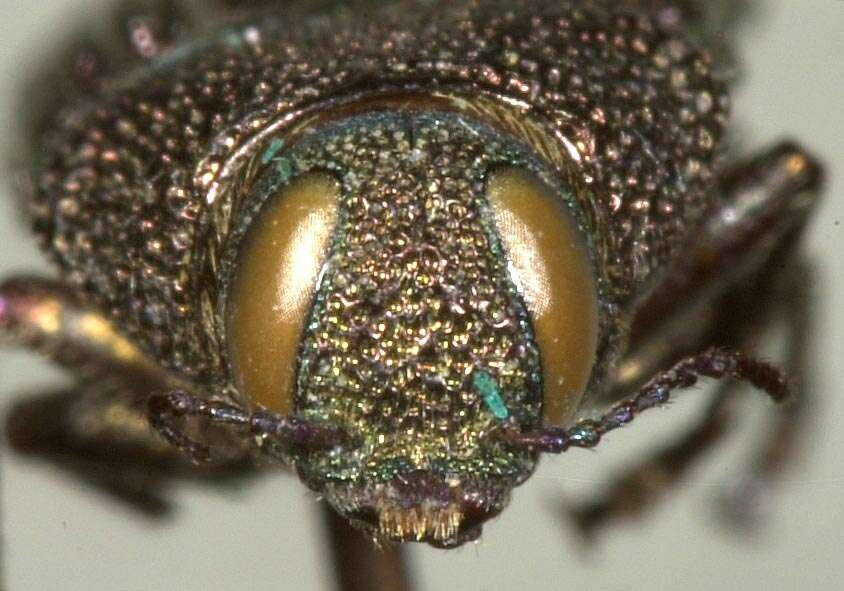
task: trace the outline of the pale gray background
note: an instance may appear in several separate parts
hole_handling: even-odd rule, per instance
[[[749,77],[735,99],[735,119],[744,130],[749,148],[788,134],[804,142],[826,161],[831,178],[826,200],[810,231],[806,247],[819,266],[819,323],[813,338],[818,399],[814,418],[817,430],[800,463],[771,499],[767,527],[750,539],[724,530],[712,515],[712,500],[731,483],[754,435],[741,429],[686,478],[682,490],[640,522],[623,524],[606,533],[591,556],[578,552],[573,531],[558,520],[559,499],[585,498],[604,484],[613,468],[681,429],[701,406],[703,397],[693,395],[613,436],[595,453],[576,450],[562,458],[548,458],[501,518],[488,526],[480,543],[446,553],[416,546],[411,554],[420,589],[678,589],[834,589],[842,587],[844,527],[844,317],[842,313],[844,228],[835,223],[844,217],[840,179],[844,173],[844,2],[829,0],[760,0],[757,20],[737,37]],[[154,526],[40,463],[29,463],[1,448],[2,538],[1,586],[12,590],[191,589],[328,589],[332,579],[323,553],[316,501],[292,475],[267,478],[238,492],[221,493],[187,485],[175,494],[181,510],[174,521]],[[16,117],[12,100],[31,63],[36,63],[70,19],[96,15],[93,0],[0,0],[0,129],[7,149]],[[24,352],[0,352],[0,416],[13,394],[64,381],[61,373]],[[18,219],[10,199],[0,199],[0,273],[47,268]],[[759,426],[765,404],[750,396],[745,427]]]

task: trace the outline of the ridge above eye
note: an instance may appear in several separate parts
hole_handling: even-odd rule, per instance
[[[564,203],[563,199],[534,174],[522,169],[507,167],[493,172],[487,185],[487,194],[499,235],[509,256],[511,273],[521,292],[532,318],[542,364],[544,391],[543,412],[545,419],[552,424],[563,424],[577,408],[587,384],[595,361],[598,333],[598,309],[595,277],[592,272],[586,243]]]

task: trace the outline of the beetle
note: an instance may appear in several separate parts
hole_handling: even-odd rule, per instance
[[[710,306],[727,291],[762,272],[798,237],[816,200],[821,174],[812,156],[789,142],[740,162],[723,162],[728,89],[716,65],[685,24],[686,6],[672,3],[527,2],[517,10],[498,0],[477,2],[296,4],[255,10],[182,40],[191,11],[130,18],[130,52],[83,53],[62,108],[39,121],[30,205],[36,231],[62,272],[62,281],[12,277],[0,289],[0,328],[24,344],[44,350],[83,376],[89,393],[76,403],[75,418],[142,412],[167,442],[199,462],[221,462],[256,454],[293,464],[303,481],[352,524],[380,541],[422,541],[447,549],[478,538],[483,523],[503,510],[513,489],[531,475],[540,454],[597,445],[603,436],[704,377],[744,379],[779,402],[789,396],[787,379],[771,365],[727,348],[694,349],[707,327],[686,325],[687,310]],[[579,418],[587,403],[615,399],[597,418]],[[148,437],[143,420],[129,436]]]

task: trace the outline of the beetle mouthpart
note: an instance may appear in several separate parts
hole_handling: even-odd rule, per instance
[[[326,491],[329,502],[356,527],[373,536],[377,543],[423,542],[438,548],[454,548],[479,537],[484,523],[501,512],[508,502],[512,481],[480,484],[471,479],[467,480],[419,470],[396,475],[386,482],[353,484],[340,487],[333,487]]]
[[[465,543],[474,541],[481,536],[483,523],[499,514],[507,501],[491,505],[480,503],[476,495],[464,493],[459,487],[454,490],[454,499],[446,504],[441,501],[427,499],[410,506],[403,503],[401,499],[390,499],[382,496],[375,504],[374,513],[377,517],[377,523],[371,521],[372,531],[378,540],[397,542],[425,542],[436,548],[446,549],[458,547]]]
[[[403,541],[414,540],[418,542],[429,541],[435,545],[449,545],[457,538],[464,515],[459,506],[455,502],[443,507],[428,505],[406,508],[390,504],[378,506],[377,510],[379,519],[378,528],[379,537],[390,540],[398,540]]]

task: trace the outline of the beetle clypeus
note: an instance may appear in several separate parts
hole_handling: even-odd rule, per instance
[[[294,464],[302,480],[351,523],[381,541],[419,541],[449,548],[477,538],[483,522],[503,511],[513,489],[530,475],[540,454],[596,445],[604,435],[705,377],[744,379],[781,402],[789,390],[779,370],[733,350],[698,346],[709,327],[682,320],[760,273],[799,234],[815,201],[820,169],[800,148],[787,143],[728,167],[721,157],[727,106],[726,86],[710,55],[697,47],[705,32],[689,33],[687,7],[665,2],[464,2],[296,4],[202,17],[190,4],[132,16],[128,48],[80,54],[62,106],[38,122],[31,205],[36,231],[62,271],[62,281],[12,277],[0,290],[0,327],[24,344],[43,349],[84,378],[85,393],[70,401],[67,430],[93,424],[155,447],[138,409],[165,439],[197,461],[222,462],[258,454]],[[586,403],[618,399],[594,419],[580,419]],[[37,439],[37,415],[12,430]]]

